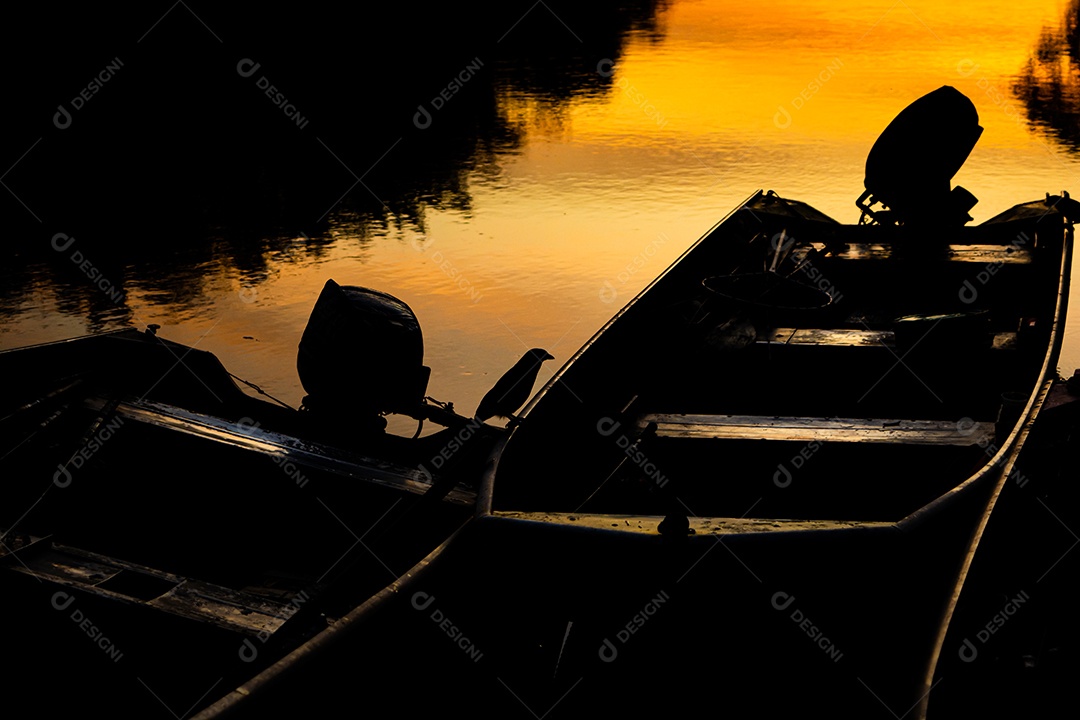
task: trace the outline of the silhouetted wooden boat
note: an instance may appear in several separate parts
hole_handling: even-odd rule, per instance
[[[1019,482],[1018,463],[1052,387],[1063,331],[1076,204],[1065,195],[1016,206],[979,226],[965,227],[967,196],[949,191],[946,167],[934,169],[947,186],[913,200],[868,177],[864,211],[880,224],[843,225],[803,203],[759,191],[712,229],[584,346],[537,395],[505,438],[491,438],[490,459],[477,483],[475,517],[450,497],[437,504],[435,527],[414,521],[369,553],[368,530],[406,489],[365,482],[362,492],[328,472],[305,513],[290,492],[268,491],[268,477],[297,489],[266,454],[202,441],[161,461],[158,425],[144,422],[119,459],[112,439],[93,455],[100,472],[70,479],[71,504],[59,509],[52,494],[46,518],[104,549],[22,535],[5,557],[15,617],[38,623],[65,651],[63,672],[80,690],[114,689],[123,715],[159,704],[203,718],[333,715],[369,706],[372,696],[399,698],[412,716],[440,712],[467,691],[470,714],[491,718],[576,716],[598,710],[635,717],[686,714],[703,710],[773,717],[826,707],[831,717],[925,716],[933,704],[941,655],[960,651],[948,630],[984,529],[1004,488]],[[331,565],[339,547],[368,563],[341,568],[329,593],[296,578]],[[53,654],[41,644],[21,649],[14,678],[28,684]],[[80,428],[92,439],[115,400],[80,406]],[[39,516],[30,482],[12,482],[10,507],[35,507],[20,529]],[[26,475],[55,484],[55,449]],[[55,392],[32,395],[61,405],[72,390],[53,373]],[[143,545],[122,567],[111,549]],[[133,498],[161,515],[130,512]],[[425,550],[460,523],[459,529],[430,554]],[[174,410],[178,430],[195,421]],[[71,696],[64,708],[82,707],[83,696]],[[201,477],[198,467],[231,469]],[[958,168],[967,151],[946,160]]]
[[[634,717],[682,716],[704,710],[767,717],[800,716],[817,706],[833,717],[925,717],[933,706],[940,657],[961,649],[947,631],[984,529],[1005,486],[1022,482],[1018,462],[1053,385],[1063,332],[1076,203],[1065,195],[1018,205],[978,226],[964,226],[973,197],[948,186],[971,146],[906,154],[894,145],[923,140],[927,117],[959,118],[950,136],[974,144],[979,129],[964,97],[945,87],[898,118],[868,162],[867,193],[858,201],[868,222],[845,226],[803,203],[759,191],[703,237],[577,353],[527,407],[483,481],[477,516],[408,573],[322,634],[212,705],[198,718],[257,717],[269,711],[323,713],[376,692],[408,699],[409,712],[426,716],[468,688],[473,717],[572,716],[595,711]],[[906,183],[927,180],[921,191],[888,181],[908,161],[921,166]]]
[[[244,392],[213,354],[156,337],[155,330],[124,330],[0,353],[0,373],[8,380],[0,396],[0,499],[0,582],[8,618],[33,632],[7,627],[0,669],[9,685],[33,693],[35,710],[46,715],[84,711],[89,698],[105,694],[117,717],[156,717],[169,709],[181,714],[218,682],[233,686],[306,640],[403,573],[473,514],[477,479],[500,432],[424,398],[426,376],[417,328],[397,301],[372,291],[343,289],[329,282],[301,344],[301,377],[316,373],[314,409],[297,411]],[[406,438],[380,431],[380,410],[390,407],[446,426],[424,437]],[[317,337],[320,313],[330,312],[333,332],[323,337],[350,374],[337,383]],[[350,291],[369,306],[361,338],[349,337],[348,310],[337,305]],[[381,358],[351,358],[348,344],[380,341]],[[392,391],[378,363],[391,363]],[[396,342],[379,334],[407,334]]]

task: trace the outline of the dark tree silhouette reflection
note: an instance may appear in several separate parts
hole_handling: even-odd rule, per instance
[[[629,37],[660,38],[658,15],[667,0],[603,0],[593,3],[552,0],[542,4],[384,3],[355,8],[316,2],[280,10],[252,3],[198,9],[198,16],[182,3],[161,18],[162,8],[112,11],[77,3],[60,13],[52,6],[27,6],[9,19],[21,36],[0,48],[9,67],[32,68],[32,72],[14,73],[6,93],[10,111],[0,163],[6,168],[0,210],[8,240],[0,245],[0,314],[37,284],[55,284],[73,313],[91,307],[88,295],[98,292],[70,260],[48,248],[55,231],[78,236],[78,247],[122,289],[168,305],[196,306],[202,293],[199,275],[212,266],[255,283],[269,272],[267,258],[316,257],[337,240],[329,231],[331,217],[346,218],[355,231],[348,240],[365,245],[396,227],[423,228],[426,208],[471,211],[470,181],[499,178],[501,159],[520,150],[530,129],[507,112],[507,98],[525,97],[556,117],[573,98],[611,92],[612,77],[596,70],[599,60],[618,60]],[[106,81],[96,80],[106,67],[114,67]]]
[[[1035,128],[1074,151],[1080,151],[1080,0],[1071,0],[1065,10],[1061,25],[1057,28],[1044,28],[1028,60],[1012,87],[1015,96],[1025,105],[1027,119]]]

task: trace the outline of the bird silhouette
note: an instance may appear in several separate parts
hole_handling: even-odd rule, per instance
[[[481,422],[495,416],[504,417],[516,422],[513,413],[523,406],[530,395],[538,373],[544,361],[554,359],[545,349],[533,348],[524,354],[495,384],[484,396],[477,407],[475,418]]]

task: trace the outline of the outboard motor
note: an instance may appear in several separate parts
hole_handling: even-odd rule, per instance
[[[944,86],[910,103],[884,130],[870,151],[866,164],[865,191],[856,202],[863,214],[859,222],[928,226],[960,226],[972,219],[967,213],[977,202],[976,197],[962,187],[950,188],[951,180],[966,160],[982,133],[975,107],[971,100],[951,86]],[[875,202],[888,209],[871,209]]]
[[[423,365],[423,342],[421,328],[413,311],[402,301],[386,293],[355,286],[341,286],[330,278],[324,287],[313,309],[299,344],[297,367],[302,384],[308,395],[304,400],[304,407],[310,411],[341,416],[381,426],[386,423],[378,416],[388,412],[415,416],[419,413],[426,391],[431,369]]]

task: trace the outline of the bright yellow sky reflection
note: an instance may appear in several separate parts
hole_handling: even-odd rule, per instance
[[[312,304],[327,277],[399,295],[415,309],[424,327],[432,393],[470,413],[485,391],[530,346],[544,346],[558,358],[541,373],[542,382],[615,312],[723,215],[760,187],[808,202],[841,221],[854,222],[867,152],[878,135],[903,106],[941,85],[953,85],[974,100],[985,132],[956,180],[981,198],[973,213],[979,222],[1015,204],[1068,188],[1080,193],[1080,166],[1069,152],[1030,128],[1009,87],[1030,56],[1044,26],[1058,27],[1063,11],[1060,2],[971,2],[806,0],[758,3],[683,0],[662,12],[662,40],[632,37],[615,67],[597,57],[598,73],[613,70],[610,91],[561,104],[516,94],[499,97],[500,113],[528,133],[520,151],[498,158],[498,171],[470,177],[471,211],[427,210],[424,230],[392,228],[363,248],[356,238],[372,234],[344,214],[333,219],[338,240],[317,256],[267,257],[267,275],[253,282],[256,302],[237,299],[243,283],[227,259],[205,270],[206,303],[176,307],[129,289],[132,307],[143,322],[163,322],[165,336],[217,352],[227,367],[296,403],[303,394],[294,370],[296,345]],[[38,331],[44,308],[36,306],[16,324],[20,338],[45,339],[71,332],[64,322]],[[1080,363],[1080,348],[1072,325],[1061,365],[1068,370]]]

